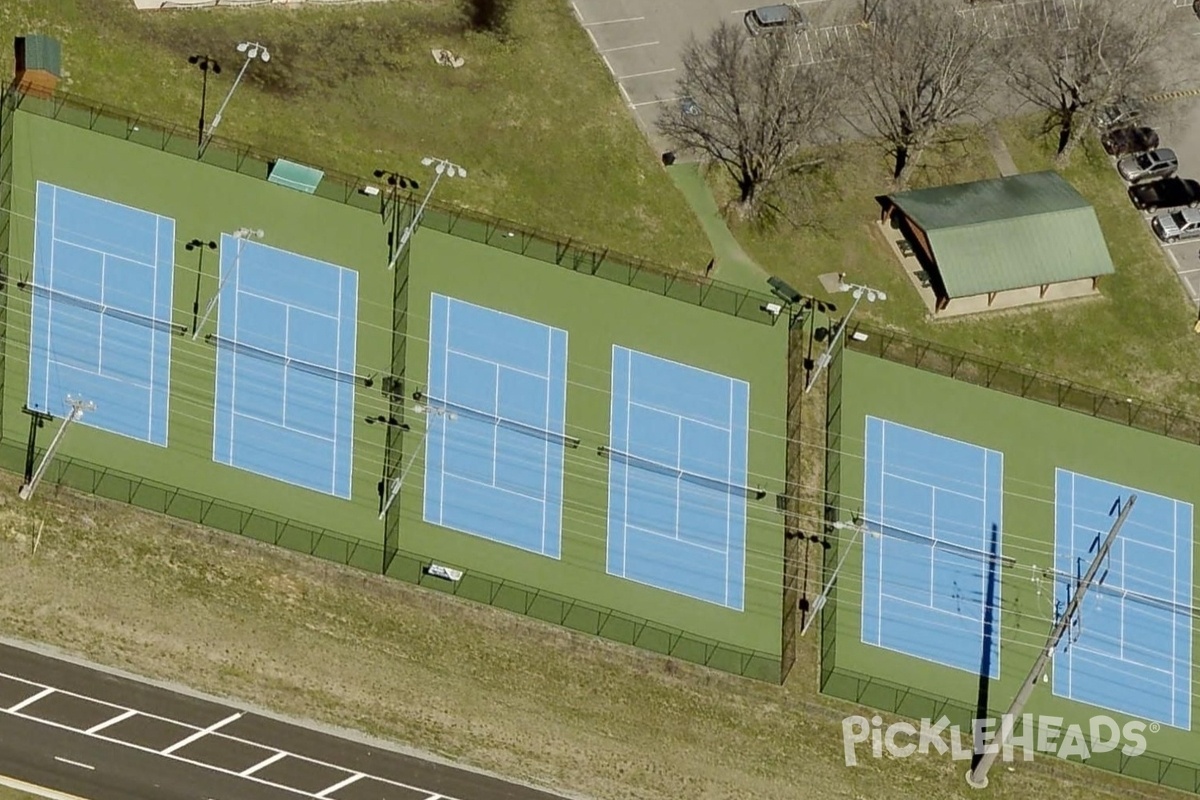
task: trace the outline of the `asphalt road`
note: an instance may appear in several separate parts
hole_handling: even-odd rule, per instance
[[[206,699],[183,694],[0,643],[0,772],[11,778],[93,800],[393,800],[563,800],[553,794],[282,721]]]

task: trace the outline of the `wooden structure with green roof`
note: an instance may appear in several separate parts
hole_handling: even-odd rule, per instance
[[[1094,210],[1073,186],[1055,172],[1047,171],[897,193],[881,198],[884,218],[903,233],[923,267],[936,297],[935,313],[946,310],[952,301],[986,297],[979,311],[998,306],[1009,307],[1053,299],[1096,294],[1099,278],[1115,271]]]

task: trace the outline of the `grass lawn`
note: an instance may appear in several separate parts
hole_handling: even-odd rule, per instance
[[[0,71],[12,74],[11,38],[38,31],[63,41],[66,91],[165,119],[191,130],[198,124],[202,73],[186,62],[189,55],[207,53],[222,64],[222,74],[209,80],[208,115],[215,113],[243,62],[234,45],[243,40],[260,41],[270,49],[270,63],[254,62],[223,116],[219,134],[318,165],[360,176],[382,167],[422,178],[422,156],[446,157],[468,168],[468,179],[439,183],[439,197],[553,233],[691,270],[703,270],[711,251],[697,221],[632,122],[609,75],[565,1],[517,0],[514,23],[515,39],[506,45],[484,35],[463,34],[453,15],[453,1],[409,0],[329,8],[256,8],[137,12],[129,0],[6,0],[0,4]],[[435,64],[431,49],[449,48],[467,61],[459,70]]]
[[[40,800],[36,796],[2,786],[0,786],[0,800]]]
[[[0,510],[0,633],[56,645],[104,663],[298,715],[366,731],[506,775],[603,800],[698,800],[752,797],[758,800],[825,800],[1055,797],[1059,800],[1178,797],[1164,790],[1047,758],[996,768],[986,795],[966,788],[963,764],[943,755],[876,761],[860,749],[860,767],[845,767],[840,720],[858,709],[816,695],[814,637],[806,638],[787,686],[776,687],[654,657],[493,609],[118,506],[55,491],[47,483],[29,505],[9,499]],[[46,520],[38,553],[32,557],[30,537],[38,520]],[[17,479],[1,477],[0,497],[12,498]]]
[[[1123,184],[1100,148],[1093,143],[1078,152],[1063,174],[1095,207],[1117,273],[1101,281],[1102,299],[933,322],[875,226],[880,211],[874,197],[888,191],[888,167],[879,150],[864,142],[847,145],[828,175],[830,188],[818,192],[798,225],[763,231],[744,225],[734,230],[757,261],[804,292],[827,298],[816,279],[819,274],[845,271],[851,280],[888,291],[886,303],[860,304],[856,313],[881,326],[894,327],[921,338],[1084,383],[1195,412],[1200,411],[1200,385],[1190,379],[1187,365],[1200,362],[1200,338],[1190,331],[1196,315],[1145,222],[1128,201]],[[981,135],[975,134],[926,156],[912,188],[1000,176]],[[1052,168],[1051,142],[1035,133],[1036,119],[1003,123],[1001,133],[1020,170],[1029,172]],[[840,301],[843,311],[851,302],[844,298]]]

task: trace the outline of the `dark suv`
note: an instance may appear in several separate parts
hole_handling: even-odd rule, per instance
[[[752,9],[744,14],[744,22],[750,36],[758,36],[789,29],[794,30],[803,29],[806,25],[806,20],[798,7],[787,4],[775,4]]]

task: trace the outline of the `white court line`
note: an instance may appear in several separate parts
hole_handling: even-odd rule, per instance
[[[7,709],[7,713],[15,713],[28,706],[56,692],[53,688],[46,687],[37,693],[26,698]]]
[[[289,304],[285,304],[283,343],[283,355],[285,362],[283,365],[282,388],[282,398],[281,417],[284,428],[290,428],[287,424],[287,403],[288,377],[290,370],[290,363],[291,359],[288,356],[290,333],[290,312],[293,307]],[[336,390],[335,392],[335,405],[336,403]]]
[[[238,712],[184,738],[161,751],[162,755],[169,755],[235,721],[243,716],[242,712]]]
[[[693,423],[711,428],[718,431],[727,432],[731,432],[728,427],[678,413],[678,411],[650,404],[633,401],[631,400],[628,404],[632,407],[642,408],[672,416],[681,418]],[[730,387],[732,393],[732,381]]]
[[[93,726],[84,732],[88,734],[94,734],[109,727],[119,723],[137,715],[138,711],[128,710]]]
[[[236,417],[253,421],[280,429],[306,437],[328,443],[333,443],[334,439],[326,436],[297,429],[287,425],[268,420],[249,414],[234,410],[231,413],[231,417]]]
[[[282,751],[278,751],[271,756],[238,773],[242,777],[248,777],[270,765],[288,757],[288,753]]]
[[[678,538],[669,534],[633,525],[627,525],[627,529],[669,540],[681,544],[714,553],[720,555],[727,555],[726,551],[706,545],[693,542]]]
[[[550,376],[553,371],[554,335],[551,331],[547,338],[546,378],[545,409],[543,424],[544,429],[551,430],[550,410],[551,390],[552,380]],[[548,495],[550,448],[551,444],[547,439],[543,444],[543,473],[542,496],[545,501]],[[543,503],[542,521],[542,552],[546,551],[547,525],[547,516],[549,512],[549,502],[547,501]]]
[[[642,21],[646,18],[643,16],[635,17],[616,19],[587,23],[582,22],[580,23],[583,27],[587,28],[595,26]]]
[[[155,266],[151,264],[135,259],[128,258],[111,252],[79,244],[73,241],[57,236],[53,236],[54,240],[59,243],[108,257],[114,257],[138,266],[144,267],[151,270],[155,270]]]
[[[50,367],[53,336],[53,303],[47,297],[46,308],[46,354],[44,398],[44,407],[47,412],[53,413],[49,403],[49,388],[51,371]],[[48,267],[47,283],[50,288],[54,288],[55,240],[53,233],[57,224],[57,204],[58,188],[51,184],[50,201],[51,212],[50,229],[50,253]]]
[[[632,74],[618,77],[617,81],[623,81],[636,78],[670,73],[677,72],[676,68],[665,69],[652,71]]]
[[[521,492],[470,478],[443,469],[443,476],[447,475],[452,478],[465,482],[513,495],[539,503],[544,504],[546,503],[545,499],[527,495]]]
[[[495,488],[497,478],[499,425],[493,426],[492,435],[491,484]],[[500,374],[501,366],[497,363],[493,362],[494,369],[493,372],[495,385],[493,403],[494,415],[498,420],[500,417],[499,411],[500,391]]]
[[[54,760],[66,764],[88,770],[95,770],[95,766],[58,756],[54,756]]]
[[[544,375],[520,368],[498,362],[473,354],[447,347],[448,354],[464,357],[491,366],[498,366],[523,374],[533,377],[545,380],[549,377],[548,373]]]
[[[654,41],[630,45],[614,47],[598,51],[603,55],[610,53],[653,46],[660,44],[660,41]]]
[[[366,776],[362,773],[354,773],[349,777],[322,790],[316,793],[316,797],[321,798],[325,798],[329,795],[358,781]]]

